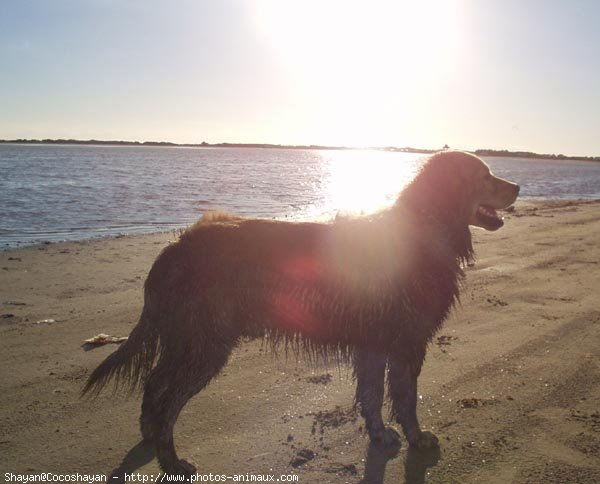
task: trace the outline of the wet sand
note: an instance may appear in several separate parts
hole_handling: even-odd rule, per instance
[[[298,474],[300,483],[495,482],[600,482],[600,202],[555,202],[518,202],[515,211],[505,215],[506,227],[493,234],[474,229],[477,262],[469,269],[460,307],[456,308],[431,345],[419,383],[421,425],[440,437],[440,450],[423,453],[412,452],[404,442],[394,454],[369,445],[361,420],[352,410],[353,385],[350,371],[344,368],[315,368],[291,358],[272,358],[257,341],[241,345],[220,377],[187,405],[174,429],[179,455],[196,464],[201,474]],[[96,400],[79,399],[79,392],[89,372],[116,347],[108,345],[92,349],[81,347],[84,340],[100,333],[126,337],[135,323],[142,305],[142,283],[156,255],[175,235],[169,234],[143,236],[46,245],[0,252],[0,473],[110,473],[115,469],[158,475],[152,450],[141,445],[138,427],[140,397],[103,392]]]

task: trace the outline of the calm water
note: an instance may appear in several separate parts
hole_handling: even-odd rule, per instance
[[[266,149],[232,149],[21,145],[0,145],[0,249],[39,242],[79,239],[123,233],[145,233],[178,228],[194,222],[205,210],[218,209],[249,216],[303,218],[330,216],[338,211],[352,212],[369,211],[390,203],[422,163],[421,155],[365,151],[333,151]],[[495,173],[521,184],[521,198],[600,198],[600,163],[502,158],[488,158],[488,162]]]

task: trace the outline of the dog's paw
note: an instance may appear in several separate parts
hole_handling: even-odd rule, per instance
[[[382,443],[386,446],[390,447],[392,446],[396,446],[400,444],[401,440],[400,434],[393,427],[387,426],[384,428]]]
[[[439,446],[439,441],[437,437],[433,433],[426,431],[422,432],[419,432],[416,437],[409,441],[410,446],[419,450],[431,449]]]
[[[387,426],[369,436],[372,442],[383,445],[386,447],[394,447],[399,445],[401,441],[400,435],[393,427]]]

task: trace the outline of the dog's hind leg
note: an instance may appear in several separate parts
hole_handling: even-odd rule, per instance
[[[404,433],[410,445],[419,449],[431,448],[438,445],[438,439],[433,433],[421,431],[417,416],[416,406],[417,402],[417,380],[420,373],[425,351],[423,351],[417,358],[409,360],[401,357],[390,357],[388,377],[389,393],[392,403],[392,414],[395,419],[402,427]]]
[[[180,460],[176,453],[173,436],[174,426],[180,412],[189,399],[205,387],[219,372],[226,363],[232,348],[220,347],[218,352],[214,351],[195,360],[182,362],[176,365],[169,365],[173,373],[168,376],[169,380],[168,385],[156,401],[155,413],[154,438],[157,455],[161,469],[166,473],[190,476],[196,473],[195,467],[184,460]]]
[[[393,428],[385,426],[382,417],[382,408],[384,396],[385,378],[385,373],[388,356],[374,350],[358,349],[354,358],[354,376],[357,382],[355,401],[360,407],[361,414],[364,419],[369,436],[372,441],[382,443],[386,445],[396,445],[399,441],[399,435]]]
[[[163,360],[159,360],[158,364],[151,372],[145,384],[140,418],[140,428],[143,440],[147,442],[152,442],[155,434],[156,411],[157,399],[168,384],[169,374],[169,366]]]

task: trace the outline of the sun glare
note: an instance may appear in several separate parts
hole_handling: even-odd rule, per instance
[[[375,151],[351,151],[325,151],[320,153],[327,168],[325,209],[331,213],[365,214],[371,213],[392,204],[398,194],[409,180],[413,177],[418,165],[415,154],[379,152]]]
[[[456,1],[395,1],[374,0],[369,2],[346,0],[333,0],[292,2],[273,0],[259,0],[254,5],[254,14],[258,32],[291,75],[313,114],[311,138],[327,142],[360,146],[380,145],[390,139],[398,139],[402,121],[418,113],[428,84],[439,81],[447,70],[457,67],[460,48],[460,8]],[[313,115],[315,110],[319,110],[318,116]]]

